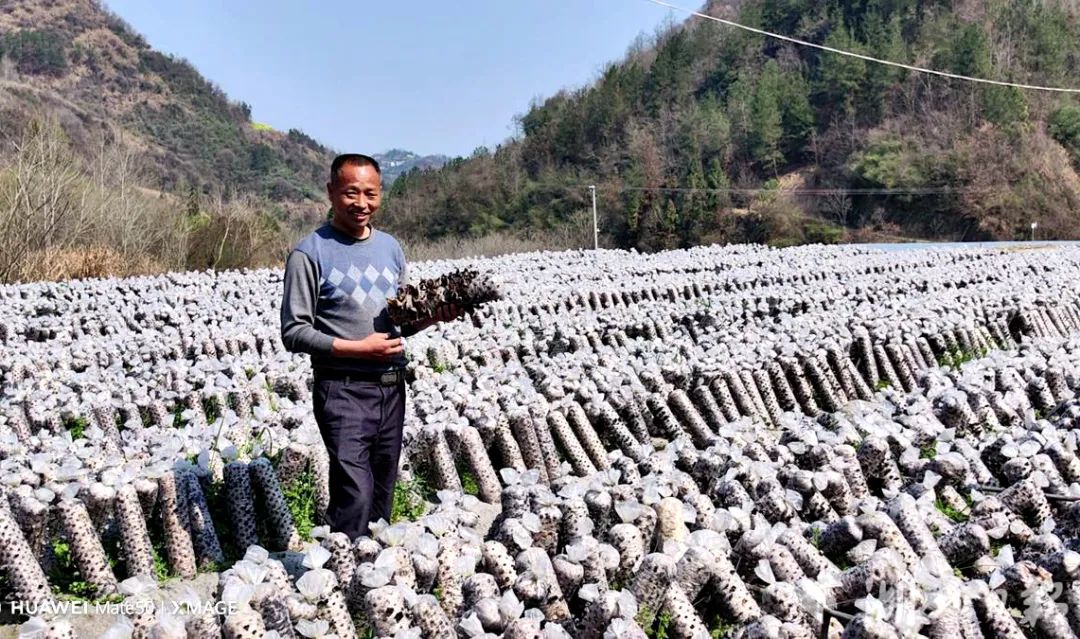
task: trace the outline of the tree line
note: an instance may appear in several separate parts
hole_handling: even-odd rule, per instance
[[[386,199],[387,219],[399,233],[428,239],[559,226],[588,208],[588,183],[598,186],[606,244],[652,250],[716,241],[762,241],[780,245],[896,236],[955,239],[1008,239],[1022,234],[1034,217],[1048,233],[1073,238],[1080,206],[1080,108],[1075,98],[942,79],[785,43],[693,18],[632,47],[624,60],[607,66],[594,83],[535,103],[518,120],[520,134],[492,151],[482,148],[437,170],[415,171],[397,180]],[[1067,2],[908,0],[747,0],[734,10],[729,3],[711,2],[703,9],[748,25],[871,56],[974,76],[1056,85],[1076,85],[1080,72],[1080,17]],[[802,187],[826,191],[821,197],[794,197],[787,192]]]

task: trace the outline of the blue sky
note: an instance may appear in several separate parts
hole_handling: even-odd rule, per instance
[[[479,145],[493,147],[514,133],[513,116],[524,113],[532,99],[591,82],[606,62],[620,60],[639,33],[651,34],[667,20],[683,18],[643,0],[414,0],[405,2],[358,0],[185,0],[177,3],[142,0],[107,0],[107,6],[131,24],[156,49],[186,58],[233,99],[251,104],[254,119],[279,129],[300,128],[337,151],[381,152],[395,146],[426,154],[466,155]]]

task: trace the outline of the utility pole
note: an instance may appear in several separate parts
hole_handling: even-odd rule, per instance
[[[1037,226],[1037,222],[1032,222],[1031,225],[1031,241],[1034,242],[1035,240],[1035,233]]]
[[[594,250],[598,250],[598,229],[597,214],[596,191],[595,185],[590,185],[589,187],[591,194],[594,237]]]

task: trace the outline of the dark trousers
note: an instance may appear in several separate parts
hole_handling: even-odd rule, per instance
[[[373,382],[333,379],[316,380],[313,391],[314,414],[329,455],[330,502],[327,511],[327,522],[333,531],[344,533],[351,539],[367,534],[369,522],[384,519],[389,523],[401,448],[405,403],[405,382],[387,386]]]

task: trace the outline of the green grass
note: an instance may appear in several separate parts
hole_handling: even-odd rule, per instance
[[[273,451],[269,454],[263,453],[270,461],[273,468],[277,471],[283,456],[284,449],[279,446],[277,450]]]
[[[634,620],[645,630],[646,635],[652,639],[669,639],[670,635],[671,618],[670,613],[663,611],[656,615],[650,609],[648,606],[641,606]]]
[[[464,494],[475,496],[479,496],[479,487],[475,477],[462,460],[459,459],[455,461],[456,469],[460,478]]]
[[[251,125],[252,129],[256,131],[275,131],[271,125],[259,122],[252,122]]]
[[[671,615],[665,611],[658,616],[653,635],[654,639],[667,639],[669,636],[669,630],[671,623]]]
[[[160,584],[176,578],[167,560],[167,552],[162,534],[157,536],[151,535],[152,544],[151,549],[154,567],[154,578]]]
[[[968,521],[969,517],[966,511],[962,511],[954,508],[944,503],[940,499],[935,502],[935,507],[955,523],[964,523]]]
[[[402,521],[413,521],[423,516],[428,508],[428,503],[434,500],[436,496],[436,492],[432,485],[430,478],[432,474],[430,467],[425,463],[419,462],[414,465],[411,479],[407,481],[398,480],[395,485],[391,517],[391,523],[396,523]]]
[[[242,458],[251,458],[256,443],[262,443],[263,430],[258,433],[258,434],[248,439],[237,447],[237,453]]]
[[[176,578],[177,576],[169,565],[164,533],[159,506],[155,506],[153,516],[147,519],[147,528],[151,543],[151,551],[153,562],[154,579],[160,584]]]
[[[709,624],[710,636],[711,639],[724,639],[734,633],[737,629],[741,627],[739,623],[733,620],[726,619],[718,613],[713,618]]]
[[[63,425],[65,429],[69,431],[73,439],[78,439],[83,438],[86,429],[88,425],[87,418],[80,416],[79,416],[65,418]]]
[[[204,490],[204,494],[211,517],[215,524],[215,528],[226,565],[230,565],[241,558],[243,554],[243,550],[236,547],[230,530],[228,535],[220,526],[231,520],[228,512],[227,501],[227,492],[223,482],[212,482]]]
[[[422,477],[414,474],[413,478],[407,481],[399,481],[395,484],[391,518],[391,524],[403,521],[415,521],[427,513],[428,501],[431,497],[431,490]]]
[[[376,635],[373,626],[367,616],[362,612],[358,612],[353,615],[353,620],[356,631],[356,636],[360,639],[375,639]]]
[[[207,423],[214,423],[221,415],[221,407],[216,397],[208,397],[203,399],[202,404],[206,417]]]
[[[225,571],[231,566],[233,562],[223,561],[221,562],[210,562],[198,567],[197,572],[200,573],[220,573]]]
[[[114,603],[122,600],[122,596],[114,594],[101,597],[97,597],[97,588],[92,584],[82,579],[75,561],[71,553],[70,544],[60,536],[51,541],[51,550],[55,560],[55,564],[48,574],[48,580],[54,593],[59,599],[97,603]],[[110,566],[115,568],[116,560],[113,552],[109,557]],[[107,555],[109,548],[106,543]]]
[[[268,380],[264,384],[267,394],[268,399],[270,406],[271,412],[279,412],[279,410],[276,398],[276,394]]]
[[[433,371],[440,374],[445,372],[449,370],[449,367],[443,363],[439,361],[432,363],[431,367]]]
[[[173,415],[173,420],[172,427],[175,429],[183,428],[186,424],[186,420],[182,416],[183,407],[178,407],[175,411]]]
[[[151,548],[154,565],[154,576],[156,581],[160,584],[175,578],[166,558],[166,551],[163,544],[160,547],[155,545]]]
[[[641,628],[645,630],[647,636],[653,637],[652,631],[652,627],[655,620],[653,611],[647,605],[640,605],[634,620]]]
[[[811,542],[814,547],[820,550],[821,546],[821,540],[823,532],[823,528],[817,527],[819,528],[813,528],[811,532]]]
[[[934,441],[929,444],[921,448],[920,449],[920,458],[925,459],[932,459],[936,458],[937,454],[937,443],[938,442]]]
[[[315,525],[316,509],[314,475],[309,466],[288,483],[283,485],[282,490],[296,529],[302,540],[306,542],[311,541],[311,532]]]
[[[874,391],[876,392],[884,390],[892,387],[892,384],[888,380],[882,379],[874,385]]]
[[[967,349],[959,348],[947,352],[938,357],[937,365],[947,368],[958,370],[964,363],[985,357],[987,353],[987,349]]]
[[[464,493],[468,495],[475,496],[479,496],[479,488],[476,480],[472,473],[468,471],[461,472],[461,480]]]
[[[253,378],[255,374],[255,370],[253,368],[249,367],[245,367],[244,371],[247,378],[249,380]]]
[[[94,597],[96,590],[93,585],[79,578],[78,569],[72,556],[69,543],[65,540],[58,537],[51,542],[51,550],[55,560],[55,566],[48,576],[54,592],[59,595],[66,595],[81,599],[88,599]]]

